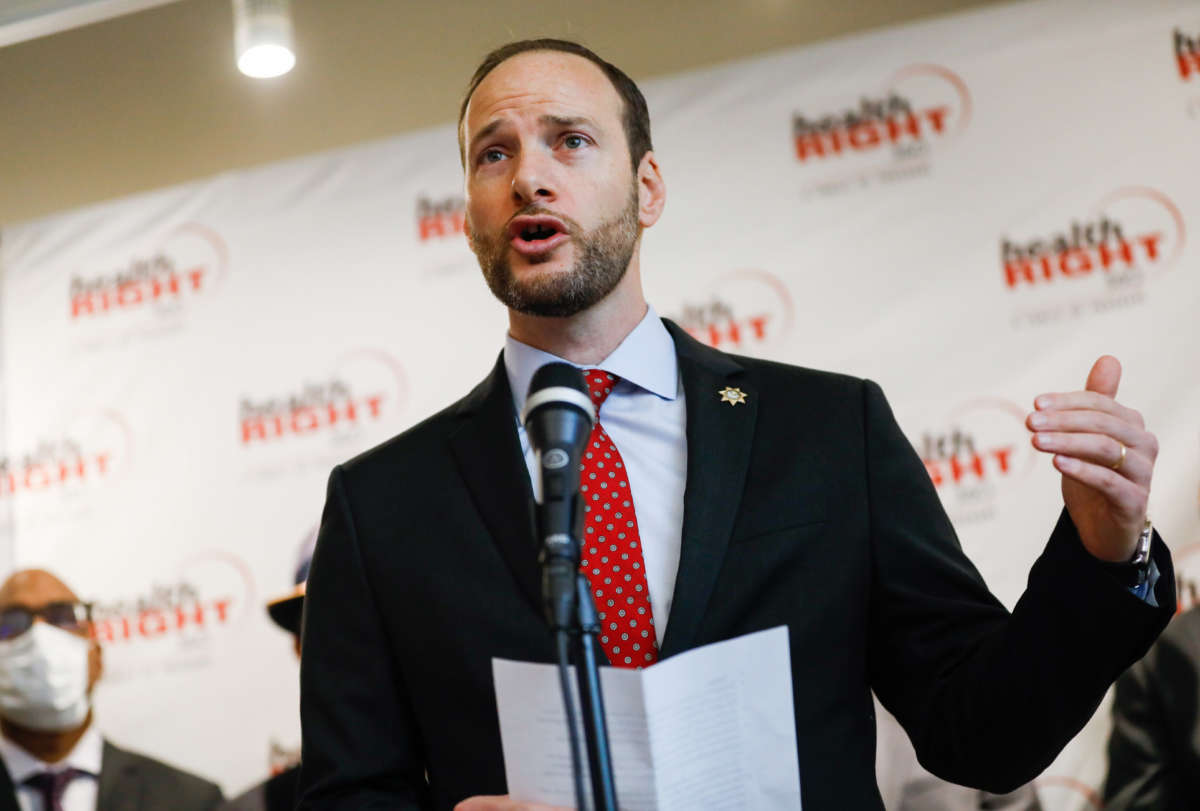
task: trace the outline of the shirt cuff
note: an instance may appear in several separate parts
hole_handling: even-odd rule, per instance
[[[1155,588],[1160,577],[1160,573],[1157,564],[1151,556],[1145,580],[1140,584],[1136,586],[1130,587],[1130,591],[1136,596],[1152,607],[1158,608],[1158,604],[1155,595]]]

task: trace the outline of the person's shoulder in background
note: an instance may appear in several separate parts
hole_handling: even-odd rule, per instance
[[[1113,707],[1113,730],[1108,744],[1109,768],[1104,788],[1106,806],[1115,809],[1192,809],[1200,799],[1200,604],[1176,616],[1149,652],[1117,679]]]
[[[299,766],[294,766],[253,787],[245,792],[219,806],[218,811],[294,811],[298,798],[298,788]]]
[[[175,811],[212,811],[225,799],[220,789],[215,783],[145,755],[123,749],[105,739],[102,760],[97,811],[105,811],[110,808],[129,808],[129,798],[138,798],[134,808],[150,810],[171,808]]]

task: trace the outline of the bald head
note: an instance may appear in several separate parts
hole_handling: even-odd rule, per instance
[[[56,602],[77,602],[78,598],[74,592],[54,574],[41,569],[27,569],[14,572],[0,587],[0,610],[13,606],[37,608]]]

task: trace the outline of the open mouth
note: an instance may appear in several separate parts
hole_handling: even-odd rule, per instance
[[[559,232],[556,228],[550,225],[542,224],[538,224],[524,228],[520,231],[520,237],[526,241],[530,242],[548,239]]]
[[[564,224],[556,218],[542,215],[516,217],[510,223],[508,231],[512,246],[521,253],[530,255],[543,253],[556,247],[566,240],[568,236]]]

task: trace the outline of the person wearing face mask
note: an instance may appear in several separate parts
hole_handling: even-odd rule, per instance
[[[122,750],[103,738],[93,723],[92,692],[102,672],[101,649],[89,635],[90,608],[53,574],[37,569],[14,572],[0,588],[0,811],[146,811],[169,808],[179,811],[209,811],[224,799],[217,785],[145,756]]]

